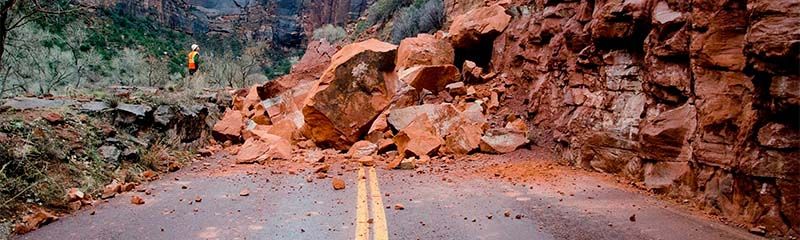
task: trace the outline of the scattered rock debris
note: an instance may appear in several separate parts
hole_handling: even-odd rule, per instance
[[[145,200],[139,196],[137,195],[133,195],[130,201],[132,204],[139,205],[145,204]]]
[[[340,190],[345,189],[346,185],[344,181],[344,180],[340,179],[342,178],[335,177],[332,180],[332,186],[334,190]]]

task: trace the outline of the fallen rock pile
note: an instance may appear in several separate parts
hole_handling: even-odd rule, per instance
[[[21,222],[16,225],[14,232],[18,234],[24,234],[33,231],[37,229],[41,226],[55,221],[59,219],[58,217],[51,213],[43,209],[39,208],[34,208],[31,213],[23,217]]]
[[[309,78],[307,74],[292,74],[268,83],[238,90],[233,95],[233,106],[213,128],[215,139],[232,144],[243,143],[237,156],[237,164],[263,163],[275,159],[291,159],[293,149],[312,148],[334,149],[347,152],[346,156],[365,165],[373,165],[376,159],[397,162],[396,168],[410,168],[415,161],[448,154],[466,155],[477,152],[498,153],[510,152],[529,143],[526,123],[522,118],[510,117],[514,122],[503,119],[492,122],[486,115],[493,115],[498,109],[498,97],[501,87],[479,85],[487,74],[477,65],[469,69],[469,75],[481,81],[468,79],[457,66],[453,44],[462,47],[469,46],[470,41],[489,41],[501,32],[510,19],[497,5],[482,10],[484,15],[501,15],[483,22],[470,21],[452,27],[460,32],[454,39],[441,32],[435,35],[425,34],[403,40],[399,46],[371,39],[346,45],[330,57],[299,63],[296,69],[309,69],[301,65],[320,65],[323,61],[329,66],[316,78]],[[320,49],[309,49],[309,53],[318,54]],[[309,48],[319,48],[320,44],[312,43]]]

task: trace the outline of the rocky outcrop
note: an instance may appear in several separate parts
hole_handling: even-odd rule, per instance
[[[220,116],[220,111],[228,107],[229,98],[224,91],[195,90],[191,92],[178,92],[147,88],[114,86],[105,89],[98,97],[84,96],[52,96],[37,98],[19,97],[0,100],[0,155],[3,161],[17,161],[21,169],[34,169],[46,165],[55,169],[70,169],[75,161],[85,162],[81,168],[68,171],[52,171],[42,174],[27,171],[7,172],[9,179],[19,179],[18,184],[6,184],[0,195],[8,209],[2,212],[0,218],[9,219],[7,226],[19,216],[28,214],[15,223],[14,234],[22,235],[58,218],[43,210],[53,210],[57,213],[73,212],[95,204],[92,196],[109,198],[123,191],[131,191],[136,184],[118,184],[110,190],[103,190],[103,182],[117,178],[126,181],[136,181],[152,179],[157,171],[175,171],[195,157],[194,151],[210,141],[211,129]],[[25,191],[38,197],[34,201],[14,197],[17,193]],[[135,174],[143,171],[149,174],[139,177]],[[38,184],[40,189],[24,188]],[[57,181],[46,181],[46,179],[60,179]],[[47,154],[31,154],[45,151]]]
[[[97,8],[114,9],[128,15],[137,16],[148,17],[157,21],[168,27],[181,31],[191,32],[194,19],[190,18],[190,10],[191,4],[181,0],[76,0],[77,3],[90,8]]]
[[[755,226],[764,226],[771,235],[800,235],[800,221],[796,218],[798,197],[794,189],[799,188],[800,150],[794,140],[799,132],[797,109],[798,55],[800,4],[795,1],[736,0],[732,1],[621,1],[537,1],[531,4],[514,1],[507,9],[513,17],[507,29],[494,41],[490,70],[502,74],[492,82],[511,82],[511,88],[500,93],[501,105],[514,115],[529,116],[532,138],[536,144],[555,147],[567,161],[589,169],[624,175],[642,183],[645,187],[700,203],[712,212]]]
[[[504,7],[496,5],[474,9],[464,14],[454,18],[453,22],[449,29],[452,43],[455,48],[473,48],[479,46],[482,41],[490,41],[506,29],[511,18],[505,11]]]
[[[317,27],[325,24],[344,25],[351,21],[357,20],[373,1],[365,0],[320,0],[318,1],[304,1],[303,14],[308,22],[304,26],[311,27]],[[314,28],[308,29],[307,27],[306,32],[314,31]]]

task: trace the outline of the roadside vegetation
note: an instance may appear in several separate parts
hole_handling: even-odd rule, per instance
[[[257,82],[263,82],[288,73],[293,63],[302,52],[277,52],[265,46],[222,37],[193,36],[167,28],[148,18],[130,16],[115,10],[99,10],[93,14],[84,10],[76,9],[55,14],[42,15],[22,23],[8,33],[4,46],[5,52],[0,69],[0,98],[22,95],[58,95],[77,94],[114,85],[141,86],[164,88],[244,87]],[[202,46],[201,72],[195,79],[188,81],[185,63],[189,47],[192,43],[198,43]],[[21,7],[17,11],[32,11]]]
[[[391,33],[391,41],[398,44],[402,39],[415,36],[420,33],[432,33],[438,30],[443,26],[445,18],[444,7],[442,0],[417,0],[412,4],[399,10],[395,15]]]
[[[179,143],[162,140],[160,133],[148,132],[142,136],[134,136],[110,124],[107,117],[83,117],[72,110],[64,109],[43,112],[33,111],[14,113],[5,113],[0,116],[0,209],[0,219],[8,219],[29,206],[34,205],[65,212],[69,210],[65,196],[69,188],[78,188],[90,195],[99,194],[103,187],[114,179],[123,182],[140,182],[139,174],[147,170],[166,171],[167,161],[180,162],[188,161],[191,156],[187,149],[179,147]],[[113,139],[121,146],[129,146],[125,152],[120,153],[119,160],[112,161],[104,157],[99,148],[109,144],[109,139]],[[64,117],[57,124],[38,117],[46,114],[57,114]]]
[[[320,40],[324,39],[330,43],[336,43],[342,40],[347,37],[347,33],[345,29],[341,27],[330,24],[327,24],[315,30],[314,30],[312,38],[314,40]]]
[[[377,37],[383,40],[398,44],[403,38],[413,37],[421,33],[433,33],[442,28],[445,20],[444,0],[378,0],[369,7],[366,12],[366,18],[361,20],[356,23],[351,34],[351,39],[356,39],[362,36],[368,29],[377,27],[371,37]]]

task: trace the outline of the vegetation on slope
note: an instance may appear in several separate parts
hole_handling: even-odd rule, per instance
[[[367,35],[366,37],[375,37],[398,44],[402,39],[415,36],[421,33],[433,33],[443,27],[445,19],[445,13],[443,0],[378,0],[367,9],[365,18],[355,24],[351,33],[351,39],[362,38],[369,28],[374,28],[375,32]]]
[[[112,85],[122,85],[193,89],[208,87],[243,87],[270,79],[287,73],[302,51],[283,51],[256,43],[248,43],[228,37],[209,37],[203,34],[194,36],[168,28],[151,19],[129,15],[113,9],[98,9],[95,13],[79,9],[72,11],[40,17],[9,32],[5,46],[6,56],[2,59],[4,68],[0,72],[0,98],[23,94],[30,95],[63,95],[84,94],[87,90],[103,88]],[[185,63],[189,47],[193,42],[202,45],[201,60],[201,74],[192,81],[188,81]]]

